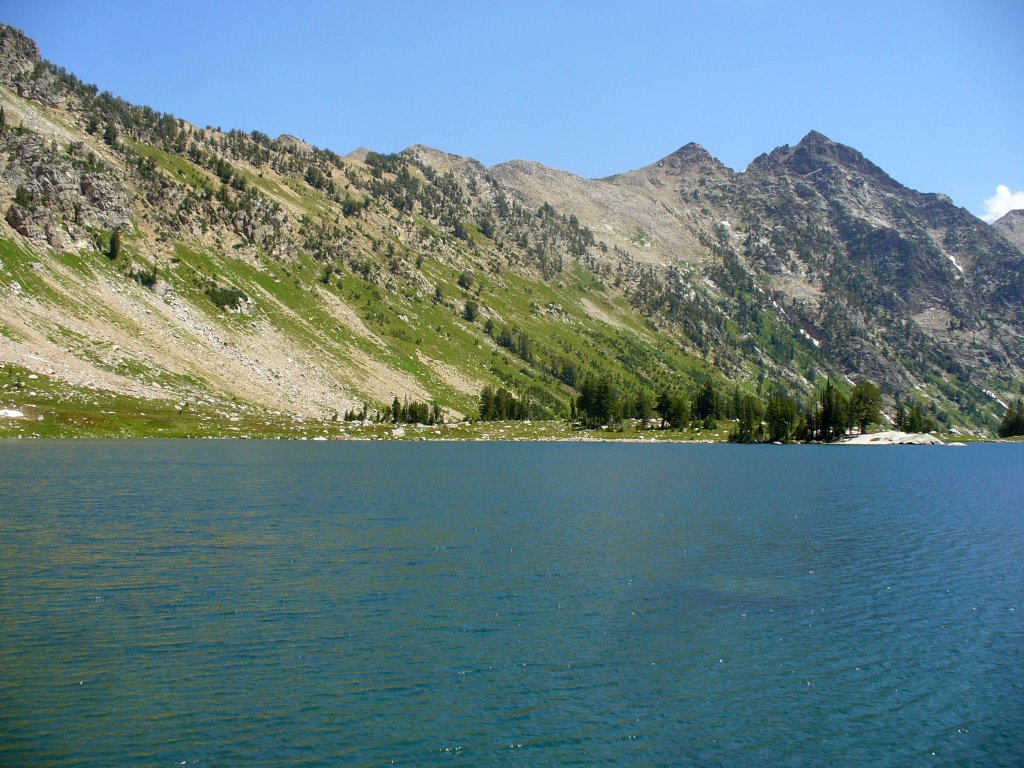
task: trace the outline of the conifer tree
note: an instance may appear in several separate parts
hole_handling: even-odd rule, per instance
[[[762,432],[763,407],[759,399],[752,394],[740,395],[736,398],[737,418],[737,424],[729,438],[731,442],[751,443],[760,439]]]
[[[1024,404],[1021,399],[1018,399],[1015,405],[1011,405],[1008,409],[998,429],[998,435],[1001,437],[1011,437],[1024,435]]]
[[[119,256],[121,241],[120,228],[116,226],[112,233],[108,252],[108,256],[111,260],[115,260]]]
[[[765,418],[768,429],[768,439],[774,442],[789,442],[790,438],[797,427],[797,412],[796,403],[787,397],[777,397],[769,401],[765,410]]]
[[[669,420],[669,416],[671,409],[671,395],[666,389],[659,394],[655,407],[655,411],[661,420],[660,429],[665,428]]]
[[[850,417],[858,426],[861,434],[865,433],[869,424],[880,422],[881,417],[882,397],[879,388],[870,381],[864,380],[857,383],[851,396],[849,405]]]

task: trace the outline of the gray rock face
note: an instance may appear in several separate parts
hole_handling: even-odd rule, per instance
[[[37,44],[18,29],[0,24],[0,82],[16,91],[22,97],[35,99],[52,106],[63,104],[66,95],[50,65],[42,60]]]
[[[12,191],[20,190],[28,199],[28,206],[13,202],[4,216],[8,224],[23,236],[56,249],[64,249],[75,241],[90,240],[89,228],[108,230],[128,225],[132,218],[132,208],[125,177],[111,169],[100,170],[83,161],[82,150],[73,148],[62,152],[33,134],[0,133],[0,150],[12,158],[0,177],[3,186]]]
[[[47,216],[42,212],[49,213],[48,209],[35,209],[40,213],[38,221],[34,211],[17,204],[12,204],[8,210],[5,218],[8,224],[16,231],[23,236],[35,240],[42,240]]]
[[[261,199],[253,211],[238,211],[231,217],[231,225],[235,232],[245,239],[247,243],[258,246],[266,246],[277,242],[287,232],[288,216],[283,210],[273,208],[267,201]]]
[[[31,72],[37,63],[41,61],[40,53],[37,45],[33,39],[26,37],[22,31],[12,27],[0,25],[0,81],[12,87],[18,77]]]

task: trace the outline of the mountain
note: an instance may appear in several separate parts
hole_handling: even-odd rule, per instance
[[[687,335],[699,348],[704,340],[749,376],[758,375],[736,354],[756,336],[755,322],[743,322],[749,311],[796,329],[846,376],[871,378],[893,393],[945,396],[961,411],[984,411],[985,390],[1014,391],[1021,372],[1021,283],[1024,261],[998,234],[943,195],[922,194],[901,185],[857,152],[812,131],[796,147],[781,147],[754,160],[743,173],[733,173],[695,144],[688,145],[651,166],[602,181],[577,180],[567,188],[566,178],[530,164],[517,164],[513,174],[498,166],[494,174],[532,204],[545,200],[580,213],[580,221],[609,238],[626,234],[629,257],[689,270],[688,287],[715,286],[708,298],[745,332],[735,340],[706,327],[691,328]],[[774,334],[775,343],[758,347],[756,365],[771,372],[774,364],[790,369],[782,336]],[[603,212],[602,201],[615,200],[627,190],[633,205],[618,223]]]
[[[650,165],[605,179],[586,179],[525,160],[493,166],[419,145],[392,156],[361,149],[342,156],[292,137],[205,128],[110,95],[41,59],[35,43],[13,28],[0,26],[0,356],[3,405],[36,405],[40,415],[82,425],[133,413],[169,412],[192,420],[189,433],[210,433],[258,419],[330,421],[347,413],[382,410],[397,400],[432,402],[452,417],[476,414],[482,387],[504,387],[531,401],[537,416],[563,416],[587,380],[608,379],[633,404],[669,390],[695,400],[699,391],[714,391],[722,403],[743,393],[808,398],[829,378],[843,389],[865,378],[880,385],[889,407],[911,400],[947,429],[990,432],[1019,393],[1024,360],[1022,312],[1024,259],[1008,225],[990,227],[942,196],[908,190],[856,151],[812,131],[795,146],[776,148],[736,173],[693,143]]]

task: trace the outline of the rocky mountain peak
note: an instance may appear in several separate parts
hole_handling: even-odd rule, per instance
[[[817,130],[811,129],[800,141],[797,146],[799,147],[825,149],[834,149],[842,146]]]
[[[360,146],[343,156],[348,160],[354,160],[360,162],[364,162],[371,151],[369,148]]]
[[[683,173],[698,171],[730,172],[728,168],[698,143],[690,142],[655,163],[654,167],[666,169],[671,173],[672,171]]]
[[[880,169],[869,161],[857,150],[834,141],[819,132],[811,130],[792,150],[788,158],[788,165],[793,170],[811,172],[825,164],[833,164],[842,165],[862,171],[867,170],[872,172],[883,173]]]
[[[312,146],[305,141],[291,134],[282,134],[277,137],[277,141],[282,145],[288,147],[293,151],[302,154],[308,154],[313,150]]]
[[[746,170],[755,174],[768,174],[784,173],[800,176],[807,176],[828,167],[842,167],[851,171],[890,183],[894,183],[882,170],[869,161],[857,150],[832,140],[816,130],[811,130],[795,147],[785,144],[754,159]]]
[[[992,224],[992,227],[1020,251],[1024,254],[1024,209],[1019,209],[1010,211]]]
[[[421,144],[416,144],[407,148],[401,153],[439,172],[445,172],[458,168],[470,169],[474,174],[479,175],[486,172],[485,167],[478,161],[472,158],[448,152]]]

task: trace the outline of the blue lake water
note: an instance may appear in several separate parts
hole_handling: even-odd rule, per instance
[[[569,444],[320,443],[129,441],[17,442],[0,442],[0,766],[99,766],[513,765],[565,766],[1019,766],[1024,764],[1024,445],[868,448]]]

